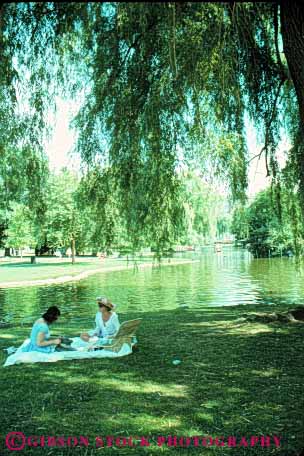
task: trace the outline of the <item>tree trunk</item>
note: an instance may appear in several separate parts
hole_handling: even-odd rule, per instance
[[[304,9],[302,2],[289,0],[282,0],[281,5],[281,30],[283,39],[284,51],[287,61],[292,81],[293,81],[297,97],[301,122],[304,126]]]
[[[295,141],[295,159],[297,164],[300,187],[300,197],[303,214],[304,212],[304,8],[301,1],[282,0],[280,4],[281,30],[283,40],[284,50],[288,65],[291,79],[294,85],[298,104],[300,121],[298,135]]]
[[[0,4],[0,35],[2,35],[3,31],[2,32],[3,20],[4,8],[4,4],[2,4],[4,3]]]
[[[73,237],[71,242],[72,258],[72,264],[76,263],[75,262],[75,240]]]

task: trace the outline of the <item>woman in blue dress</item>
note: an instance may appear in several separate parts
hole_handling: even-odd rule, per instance
[[[39,352],[50,353],[54,352],[57,346],[61,344],[61,338],[50,338],[49,325],[56,321],[60,315],[60,310],[56,306],[52,306],[35,322],[33,326],[31,331],[30,340],[29,344],[25,346],[22,350],[24,352],[37,351]]]

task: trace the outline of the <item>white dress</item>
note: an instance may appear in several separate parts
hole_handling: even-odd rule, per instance
[[[108,321],[105,322],[103,321],[101,312],[98,311],[96,314],[95,321],[95,329],[88,332],[91,337],[96,336],[100,338],[110,338],[114,336],[117,332],[119,329],[120,325],[118,317],[118,315],[114,312],[113,311]]]

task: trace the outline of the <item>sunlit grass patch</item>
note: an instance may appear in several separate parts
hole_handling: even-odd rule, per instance
[[[159,396],[178,397],[186,397],[187,395],[185,386],[177,385],[174,384],[164,385],[155,384],[151,382],[140,382],[135,380],[126,382],[113,379],[107,380],[104,379],[97,382],[103,386],[115,388],[115,389],[127,392],[139,392],[142,394],[154,394]]]
[[[273,369],[257,370],[253,369],[251,372],[253,373],[251,374],[257,375],[263,377],[277,377],[282,372],[278,369]]]
[[[12,334],[2,333],[1,331],[1,339],[15,339],[14,335]]]
[[[238,326],[234,326],[236,327],[230,326],[230,327],[226,329],[226,333],[229,334],[243,334],[252,335],[262,333],[272,333],[276,330],[268,325],[264,324],[247,324],[249,325]]]

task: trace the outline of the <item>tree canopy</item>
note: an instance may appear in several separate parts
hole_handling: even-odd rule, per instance
[[[0,11],[1,68],[0,95],[0,150],[7,163],[20,154],[26,163],[26,149],[31,151],[31,167],[25,169],[22,175],[36,176],[37,182],[27,180],[26,191],[36,192],[43,175],[40,165],[43,161],[43,141],[48,129],[47,114],[54,103],[56,94],[81,99],[81,107],[73,123],[78,132],[77,149],[90,172],[97,168],[104,177],[99,180],[99,194],[103,193],[104,205],[108,205],[114,193],[118,197],[120,215],[125,219],[127,234],[135,246],[139,241],[138,233],[145,232],[161,252],[169,238],[174,239],[183,227],[185,214],[182,203],[183,187],[180,177],[182,168],[194,166],[227,180],[233,200],[244,201],[247,179],[248,156],[244,119],[247,114],[258,129],[264,145],[260,155],[264,154],[267,170],[277,185],[282,179],[277,157],[277,146],[283,131],[292,142],[288,163],[290,186],[297,192],[304,208],[304,133],[304,99],[303,46],[304,14],[299,2],[284,1],[278,2],[233,2],[211,3],[199,2],[129,3],[125,2],[81,3],[52,2],[4,3]],[[0,176],[7,175],[7,168],[1,169]]]

